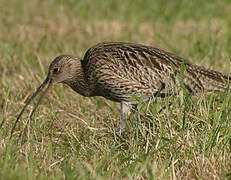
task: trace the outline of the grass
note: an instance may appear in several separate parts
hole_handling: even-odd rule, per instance
[[[10,131],[17,116],[27,98],[38,86],[46,76],[48,65],[54,57],[62,53],[72,54],[81,58],[88,48],[101,41],[124,41],[135,42],[150,45],[167,50],[187,59],[192,62],[230,75],[231,31],[231,20],[230,16],[231,4],[228,0],[218,1],[210,0],[204,1],[196,0],[192,1],[178,0],[174,1],[168,0],[147,1],[135,0],[119,1],[111,0],[106,1],[98,0],[92,1],[88,0],[70,1],[57,0],[43,1],[36,0],[27,2],[20,0],[0,0],[0,88],[0,179],[231,179],[231,132],[230,93],[199,94],[195,97],[185,94],[183,106],[180,102],[180,98],[171,96],[161,100],[157,99],[152,102],[146,111],[146,104],[141,101],[137,110],[128,119],[126,132],[119,138],[115,134],[120,118],[120,110],[117,104],[99,97],[89,98],[82,97],[63,85],[56,85],[54,89],[40,105],[32,121],[26,126],[28,116],[36,101],[30,106],[18,124],[13,139],[9,139]],[[111,143],[116,140],[120,146],[113,150],[109,148]]]

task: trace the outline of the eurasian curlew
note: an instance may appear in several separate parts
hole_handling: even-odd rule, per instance
[[[146,100],[156,96],[164,97],[166,94],[178,93],[179,87],[182,83],[187,91],[190,93],[194,93],[210,91],[223,91],[228,88],[230,88],[227,84],[231,76],[227,76],[219,72],[213,71],[200,66],[194,65],[175,55],[159,49],[148,46],[133,43],[111,42],[97,44],[89,49],[82,60],[70,55],[61,55],[55,58],[50,65],[47,77],[34,94],[30,97],[18,116],[11,132],[11,136],[16,125],[26,108],[36,95],[48,84],[47,88],[38,101],[30,116],[32,116],[45,93],[56,83],[65,83],[78,93],[86,97],[97,96],[101,96],[121,104],[121,118],[122,120],[120,128],[122,132],[125,128],[125,120],[131,104],[136,104],[137,102],[133,96],[142,97]],[[180,80],[180,75],[183,68],[184,70],[183,79]]]

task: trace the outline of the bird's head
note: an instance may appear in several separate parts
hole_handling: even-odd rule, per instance
[[[52,62],[49,67],[48,78],[50,83],[54,84],[63,82],[68,81],[68,79],[72,78],[73,74],[72,72],[78,60],[78,59],[70,55],[61,55],[57,57],[56,57]]]
[[[54,84],[59,83],[64,83],[73,78],[74,72],[76,69],[74,68],[78,66],[80,62],[79,59],[76,58],[70,55],[61,55],[57,57],[50,63],[49,69],[47,77],[44,82],[40,85],[36,91],[27,101],[25,105],[18,116],[12,129],[11,134],[12,135],[17,123],[21,117],[24,112],[26,108],[37,95],[41,92],[43,88],[47,85],[47,87],[43,94],[40,97],[30,116],[30,118],[31,118],[37,107],[46,93],[52,88]]]

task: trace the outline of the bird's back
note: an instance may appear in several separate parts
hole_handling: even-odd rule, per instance
[[[175,55],[153,47],[130,43],[118,43],[111,42],[107,43],[101,43],[89,49],[86,53],[82,62],[87,81],[94,91],[94,95],[103,96],[114,101],[129,101],[131,95],[149,97],[157,92],[163,84],[166,87],[168,92],[173,92],[179,89],[181,82],[188,91],[189,92],[195,93],[203,91],[219,91],[227,88],[227,81],[229,77],[219,72],[208,70],[201,66],[194,65]]]

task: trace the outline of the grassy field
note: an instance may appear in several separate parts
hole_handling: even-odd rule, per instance
[[[49,64],[57,55],[64,53],[82,57],[88,48],[101,41],[123,41],[140,43],[160,48],[174,53],[194,63],[226,73],[231,75],[231,4],[230,0],[217,1],[213,0],[202,1],[198,0],[189,1],[185,0],[93,0],[52,0],[48,1],[42,0],[25,1],[21,0],[0,0],[0,139],[0,179],[150,179],[231,179],[231,93],[223,93],[201,94],[194,96],[185,95],[182,107],[179,96],[171,96],[164,99],[154,99],[147,110],[145,103],[140,102],[137,110],[132,114],[127,122],[127,131],[118,138],[115,133],[120,121],[120,108],[117,104],[99,97],[85,98],[72,91],[69,87],[62,85],[56,85],[54,89],[42,102],[32,120],[28,121],[30,113],[37,99],[31,104],[18,124],[14,136],[9,140],[10,131],[17,116],[26,100],[45,78]],[[110,145],[115,140],[120,145],[111,151]]]

